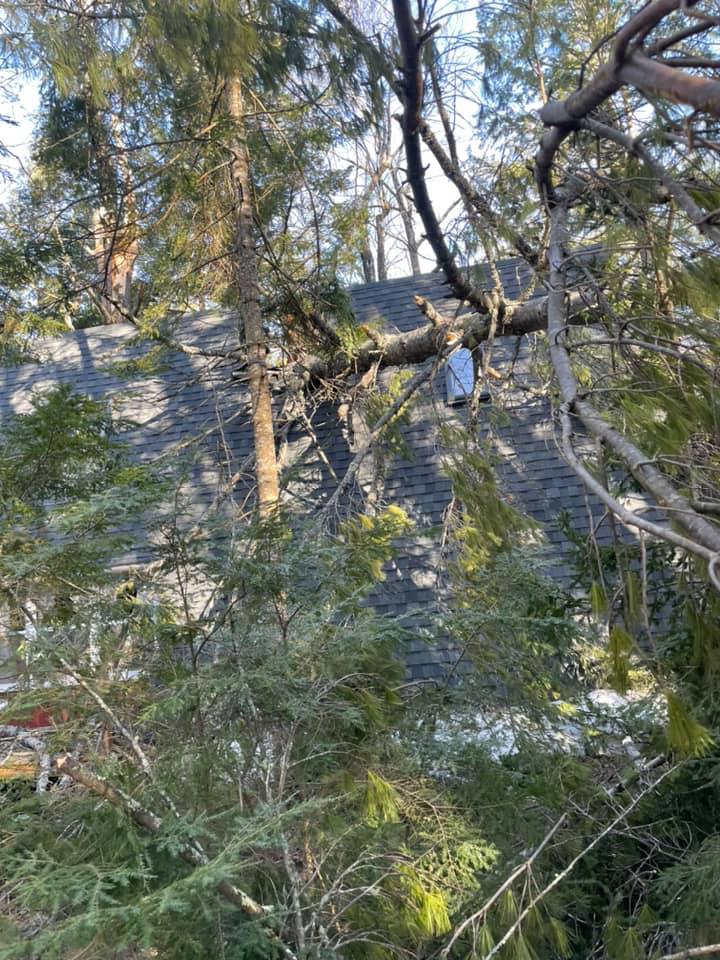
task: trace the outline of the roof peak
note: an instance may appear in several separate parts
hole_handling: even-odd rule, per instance
[[[441,268],[436,269],[418,274],[412,274],[367,282],[351,284],[346,288],[350,291],[354,291],[377,288],[386,285],[398,285],[407,284],[413,281],[423,283],[439,283],[450,286]],[[502,271],[518,267],[529,268],[525,260],[517,255],[513,257],[501,257],[494,261],[497,268]],[[486,271],[490,268],[486,260],[459,267],[461,272]]]

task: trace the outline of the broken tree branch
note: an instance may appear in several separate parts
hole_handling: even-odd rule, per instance
[[[678,542],[679,535],[672,530],[654,525],[652,530],[634,514],[624,517],[628,521],[708,560],[710,574],[716,586],[720,587],[716,580],[717,561],[720,554],[720,530],[693,510],[691,502],[681,495],[665,475],[661,473],[648,456],[606,421],[593,405],[580,394],[564,339],[567,331],[567,313],[564,245],[566,238],[567,209],[563,203],[556,203],[550,212],[551,225],[549,242],[550,282],[551,291],[548,298],[548,322],[549,352],[562,397],[566,415],[576,417],[588,432],[614,452],[626,466],[644,490],[652,496],[660,507],[666,508],[682,532],[682,543]],[[586,483],[588,479],[583,470],[579,475]],[[619,515],[616,502],[610,508]],[[576,470],[577,458],[569,462]],[[609,495],[603,486],[605,503]]]
[[[1,725],[0,730],[0,738],[10,738],[35,753],[38,759],[38,774],[36,780],[36,793],[43,793],[48,789],[52,765],[50,754],[44,741],[41,737],[31,734],[24,728],[14,725]]]
[[[162,820],[119,787],[110,784],[107,780],[88,770],[73,758],[65,757],[57,760],[57,768],[74,781],[84,786],[99,797],[124,810],[140,825],[152,833],[159,834],[162,829]],[[218,892],[227,900],[233,904],[249,917],[258,918],[265,916],[273,909],[259,903],[229,880],[221,880],[217,886]],[[191,866],[204,867],[210,863],[210,859],[204,852],[197,841],[183,845],[179,852],[180,857]]]
[[[689,948],[670,954],[666,954],[658,958],[658,960],[693,960],[693,958],[720,954],[720,944],[716,943],[700,947]]]
[[[90,771],[69,754],[57,759],[55,766],[58,771],[102,799],[123,810],[137,823],[151,833],[158,834],[162,832],[162,819],[117,785],[112,785],[104,778]],[[37,789],[40,793],[47,789],[52,765],[47,747],[42,738],[31,734],[21,727],[4,725],[0,727],[0,737],[11,737],[37,754],[40,767]],[[227,879],[222,879],[217,885],[218,893],[252,919],[265,917],[274,909],[261,904],[240,888]],[[190,865],[196,867],[207,867],[211,861],[197,840],[193,839],[179,849],[179,856]],[[294,960],[294,954],[287,945],[282,944],[283,951],[288,960]]]
[[[298,365],[298,376],[307,381],[328,380],[341,375],[348,368],[361,375],[376,364],[381,368],[408,365],[422,362],[438,354],[449,331],[460,332],[464,346],[471,348],[488,339],[491,323],[487,315],[469,311],[456,318],[451,318],[438,312],[440,319],[408,331],[395,334],[381,334],[374,339],[368,338],[352,355],[336,352],[331,360],[315,357],[308,357]],[[512,303],[507,304],[504,316],[497,325],[496,336],[520,336],[547,329],[548,296],[540,296],[516,306]],[[588,290],[572,290],[568,296],[567,322],[574,325],[585,325],[589,323],[594,293]]]

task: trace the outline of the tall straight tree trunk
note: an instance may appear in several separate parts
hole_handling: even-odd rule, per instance
[[[132,294],[132,283],[134,268],[139,252],[137,205],[132,173],[124,143],[120,119],[118,115],[108,110],[101,111],[92,101],[92,95],[87,91],[87,121],[90,134],[92,160],[98,187],[98,204],[92,214],[91,225],[91,241],[88,250],[94,265],[95,280],[88,292],[106,324],[115,324],[129,321],[135,312]]]
[[[376,280],[375,266],[372,252],[367,238],[361,251],[361,261],[363,270],[363,274],[365,283],[375,282]]]
[[[382,281],[387,280],[386,236],[385,229],[385,221],[387,214],[386,206],[381,194],[381,210],[376,214],[375,225],[377,252],[377,272],[378,280]]]
[[[277,464],[270,389],[267,366],[267,348],[261,315],[253,214],[253,201],[250,160],[245,128],[242,86],[239,77],[231,77],[226,80],[225,95],[227,112],[233,123],[233,133],[230,144],[232,155],[230,168],[234,203],[234,273],[240,307],[240,322],[247,349],[258,494],[258,508],[261,516],[267,516],[273,512],[279,500],[278,468]]]
[[[402,185],[398,171],[395,166],[391,166],[391,175],[396,202],[398,207],[405,235],[407,251],[413,276],[417,276],[422,272],[419,257],[419,245],[415,230],[412,211]]]

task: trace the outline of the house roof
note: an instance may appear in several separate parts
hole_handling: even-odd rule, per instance
[[[0,419],[29,410],[31,397],[64,382],[85,394],[112,404],[117,415],[134,423],[124,435],[142,462],[169,456],[188,456],[187,498],[183,508],[188,522],[197,522],[225,489],[232,485],[236,499],[252,495],[252,439],[248,393],[238,361],[235,321],[227,312],[207,311],[176,318],[162,343],[139,338],[133,325],[122,324],[74,332],[33,345],[39,361],[0,370]],[[569,581],[568,542],[559,522],[561,513],[578,534],[586,535],[591,521],[601,542],[611,536],[599,504],[592,502],[557,451],[551,407],[541,391],[529,346],[498,339],[492,350],[492,363],[502,377],[495,392],[503,397],[503,416],[495,416],[493,405],[486,405],[480,429],[497,454],[497,471],[503,496],[544,526],[548,542],[548,572],[566,585]],[[405,542],[372,601],[379,611],[405,616],[412,613],[418,630],[437,604],[440,551],[438,534],[453,493],[444,469],[438,422],[461,414],[445,405],[444,378],[439,377],[418,397],[402,430],[406,453],[391,457],[384,466],[380,498],[404,506],[416,524],[416,534]],[[323,403],[312,412],[309,423],[290,423],[280,446],[284,462],[292,465],[287,490],[300,509],[318,509],[332,494],[354,456],[353,423],[340,421],[336,408]],[[359,322],[380,321],[389,330],[407,331],[424,321],[412,298],[420,293],[445,314],[463,309],[438,273],[355,286],[349,290]],[[457,656],[451,645],[429,648],[419,634],[406,650],[409,675],[412,680],[432,680],[442,675]],[[515,258],[497,264],[509,296],[517,297],[528,280],[528,269]],[[138,529],[137,546],[123,561],[136,562],[150,558],[150,549]],[[344,502],[359,502],[363,492],[355,485]],[[371,482],[360,471],[359,486]]]

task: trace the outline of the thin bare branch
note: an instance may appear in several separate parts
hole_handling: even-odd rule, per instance
[[[670,767],[635,796],[632,801],[571,860],[564,869],[555,874],[552,880],[532,898],[525,908],[521,911],[515,921],[482,960],[490,960],[498,954],[519,930],[527,917],[544,898],[570,875],[577,864],[622,823],[633,811],[644,798],[658,788],[667,777],[678,769],[678,764]]]

